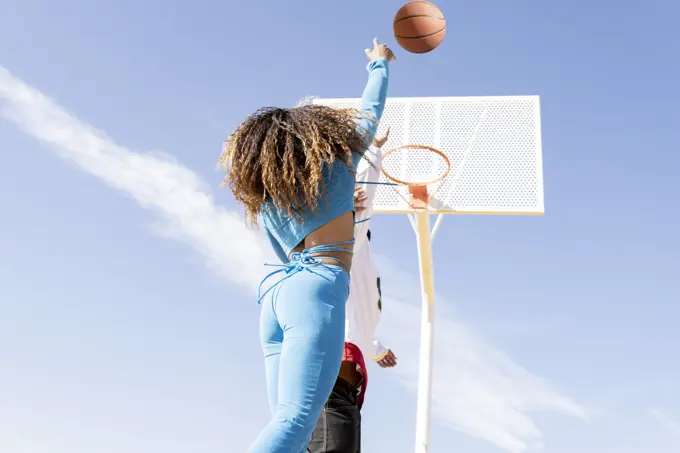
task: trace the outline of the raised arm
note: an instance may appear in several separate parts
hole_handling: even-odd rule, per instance
[[[369,78],[363,93],[362,98],[360,112],[358,121],[360,127],[367,133],[366,140],[368,143],[372,142],[384,110],[387,94],[389,71],[389,66],[386,58],[382,58],[369,62],[367,69],[369,73]]]
[[[373,50],[366,49],[366,53],[370,61],[367,67],[369,78],[363,93],[358,121],[359,125],[367,134],[366,139],[368,147],[374,138],[378,125],[383,113],[387,96],[389,73],[389,62],[395,58],[392,52],[385,44],[379,44],[375,38]]]

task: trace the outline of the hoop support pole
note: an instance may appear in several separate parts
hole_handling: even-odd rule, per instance
[[[423,210],[415,214],[416,231],[420,273],[422,306],[421,319],[421,338],[419,364],[419,377],[416,422],[416,453],[429,453],[432,386],[432,370],[434,322],[434,284],[429,211]]]

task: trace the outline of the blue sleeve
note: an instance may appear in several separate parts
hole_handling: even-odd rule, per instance
[[[266,226],[264,226],[264,230],[269,241],[273,249],[277,256],[281,259],[282,263],[287,263],[289,260],[279,243]]]
[[[368,81],[364,90],[362,97],[358,124],[366,134],[367,143],[366,147],[370,146],[376,133],[378,125],[382,116],[385,106],[387,95],[389,72],[389,64],[386,58],[381,58],[368,63],[367,69],[369,76]]]

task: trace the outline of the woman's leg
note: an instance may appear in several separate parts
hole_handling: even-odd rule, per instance
[[[265,297],[262,302],[260,320],[260,339],[264,355],[266,376],[266,380],[268,400],[272,414],[276,411],[278,396],[278,388],[279,366],[281,352],[283,339],[283,331],[280,326],[274,310],[274,297]],[[276,296],[277,288],[272,291],[272,296]]]
[[[272,419],[250,448],[249,453],[287,453],[304,452],[325,403],[336,381],[342,357],[344,340],[345,304],[348,293],[348,275],[339,269],[320,272],[322,276],[307,272],[301,272],[281,283],[274,300],[273,310],[283,333],[278,365],[278,383],[275,412]],[[268,379],[271,370],[268,364]]]

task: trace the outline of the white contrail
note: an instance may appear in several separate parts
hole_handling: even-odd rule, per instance
[[[113,187],[130,195],[142,206],[158,213],[163,221],[164,233],[190,245],[203,255],[211,268],[232,281],[251,291],[263,272],[263,262],[271,256],[257,233],[246,228],[242,217],[217,205],[210,192],[197,174],[168,157],[135,153],[123,146],[117,144],[102,132],[81,121],[67,112],[52,100],[13,76],[0,65],[0,95],[2,115],[15,123],[28,134],[50,145],[61,158],[69,161]]]
[[[0,113],[30,135],[49,145],[62,158],[69,161],[113,187],[130,195],[142,206],[158,213],[163,221],[166,233],[188,244],[205,257],[209,266],[223,277],[252,292],[263,274],[262,263],[273,258],[259,235],[245,227],[242,217],[217,205],[197,174],[169,158],[139,154],[117,144],[102,132],[79,120],[54,102],[12,75],[0,65]],[[436,336],[437,349],[435,366],[434,413],[438,421],[454,429],[488,441],[511,453],[520,453],[540,446],[541,433],[531,416],[533,411],[546,410],[584,418],[584,410],[568,398],[559,394],[544,380],[523,369],[504,354],[484,343],[472,330],[453,321],[438,308]],[[385,315],[383,332],[399,355],[400,363],[396,370],[402,384],[414,390],[417,380],[419,297],[417,277],[405,274],[387,260],[379,258],[385,291]],[[446,305],[439,299],[438,306]]]

